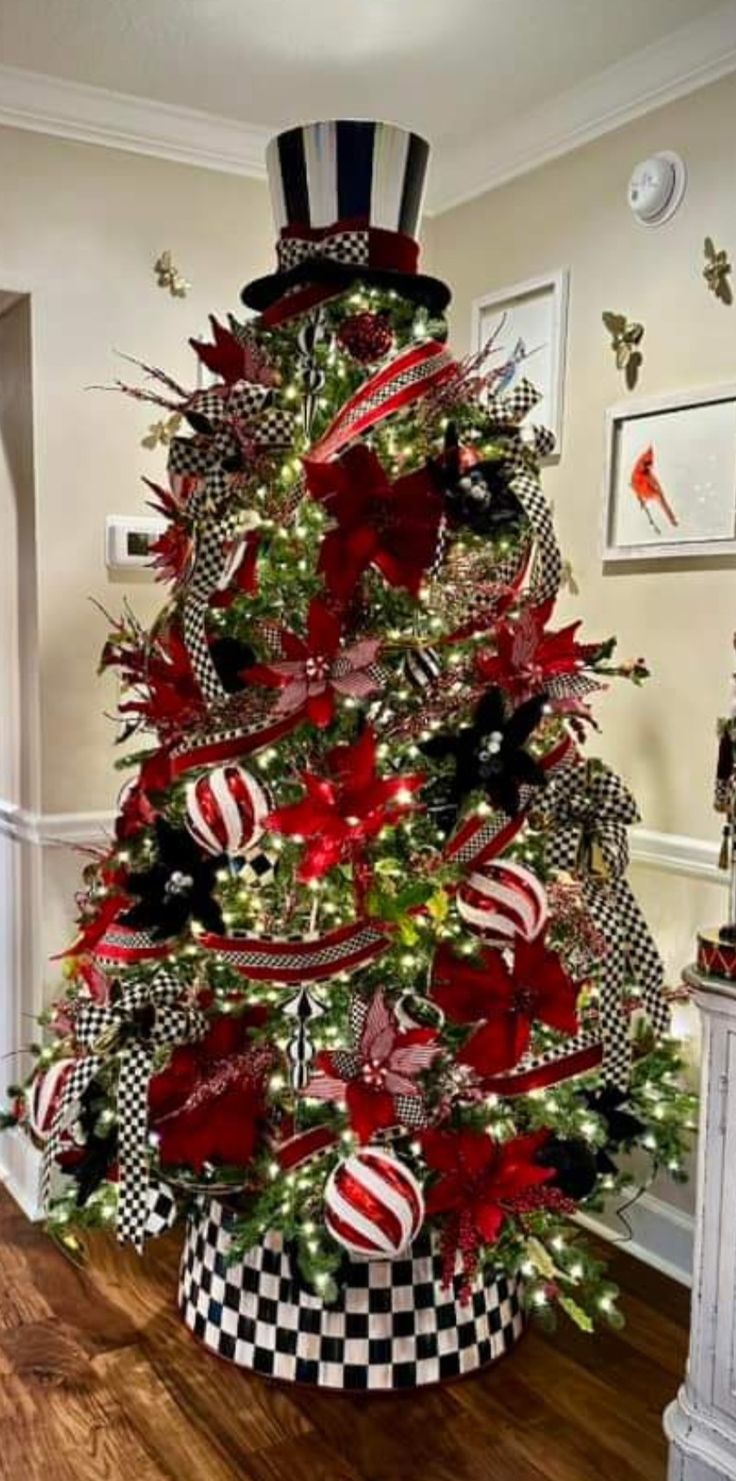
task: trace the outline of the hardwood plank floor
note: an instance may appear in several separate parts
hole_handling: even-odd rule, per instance
[[[590,1339],[564,1324],[552,1337],[531,1329],[512,1356],[487,1372],[452,1385],[399,1399],[335,1395],[268,1384],[207,1356],[184,1330],[174,1306],[178,1237],[173,1235],[151,1247],[142,1261],[100,1236],[93,1241],[91,1264],[79,1272],[0,1190],[0,1481],[414,1481],[663,1481],[666,1465],[660,1415],[682,1377],[686,1352],[688,1296],[682,1288],[621,1252],[608,1252],[614,1277],[625,1291],[626,1330]]]

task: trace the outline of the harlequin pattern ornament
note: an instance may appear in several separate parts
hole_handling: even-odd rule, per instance
[[[26,1125],[34,1140],[41,1146],[45,1144],[54,1122],[67,1084],[76,1064],[73,1058],[66,1057],[58,1060],[43,1071],[35,1075],[27,1094]]]
[[[397,1255],[411,1244],[421,1229],[424,1217],[424,1202],[421,1188],[413,1173],[395,1157],[376,1146],[370,1146],[353,1154],[335,1167],[326,1185],[324,1216],[326,1226],[336,1242],[351,1253],[390,1258]]]
[[[463,920],[486,939],[492,938],[508,944],[518,937],[531,942],[540,934],[546,922],[548,911],[546,892],[537,877],[523,866],[506,860],[496,860],[487,862],[480,870],[471,872],[460,884],[457,895],[457,909]]]
[[[361,364],[368,364],[386,356],[393,346],[394,337],[389,323],[384,315],[370,312],[352,314],[344,320],[337,334],[338,344],[355,360]]]
[[[211,770],[188,784],[186,791],[186,826],[193,838],[211,855],[243,856],[252,848],[263,832],[263,821],[269,809],[267,797],[260,783],[245,769],[234,764],[228,764]]]

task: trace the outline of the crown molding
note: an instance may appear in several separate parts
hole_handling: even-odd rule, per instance
[[[55,136],[253,178],[266,179],[264,148],[274,130],[197,110],[175,106],[11,67],[0,66],[0,124]]]
[[[736,70],[736,5],[728,0],[718,9],[625,58],[534,111],[517,114],[507,126],[450,149],[435,148],[426,215],[441,214]],[[252,178],[265,179],[265,145],[274,130],[189,108],[179,107],[17,68],[0,66],[0,124]]]
[[[736,6],[729,0],[717,9],[616,63],[534,111],[516,114],[506,127],[475,138],[471,144],[444,151],[435,150],[426,214],[440,215],[683,96],[736,71]]]

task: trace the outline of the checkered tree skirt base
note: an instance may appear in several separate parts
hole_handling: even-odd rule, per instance
[[[270,1378],[336,1389],[390,1391],[411,1389],[468,1374],[506,1354],[522,1334],[523,1324],[516,1281],[492,1270],[476,1277],[469,1302],[463,1305],[458,1299],[459,1277],[448,1290],[441,1285],[442,1261],[435,1236],[425,1230],[406,1255],[392,1260],[349,1261],[347,1282],[337,1302],[329,1308],[294,1279],[290,1257],[279,1233],[271,1232],[239,1262],[228,1265],[230,1215],[221,1201],[203,1201],[189,1219],[180,1275],[179,1304],[186,1326],[215,1354]]]

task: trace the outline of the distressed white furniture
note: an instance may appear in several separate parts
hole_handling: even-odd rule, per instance
[[[668,1481],[736,1481],[736,985],[720,979],[706,978],[691,967],[684,975],[702,1015],[703,1041],[697,1183],[697,1204],[689,1358],[685,1382],[664,1416],[665,1431],[670,1443]]]

